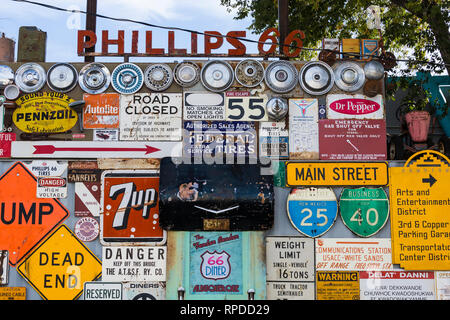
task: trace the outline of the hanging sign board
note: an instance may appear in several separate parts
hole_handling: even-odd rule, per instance
[[[69,216],[69,212],[57,199],[41,198],[37,198],[36,193],[37,179],[27,168],[22,162],[15,162],[0,178],[0,197],[2,200],[2,208],[0,216],[0,241],[2,248],[9,251],[9,256],[10,264],[14,266],[33,250],[40,241],[46,237],[63,221]]]
[[[101,275],[101,262],[75,235],[68,227],[62,225],[57,229],[17,267],[17,271],[22,275],[39,294],[44,300],[75,300],[82,294],[84,282],[97,280]]]
[[[159,183],[160,179],[155,170],[111,170],[102,172],[102,187],[101,198],[102,214],[100,215],[101,235],[100,241],[104,245],[131,245],[135,244],[148,245],[160,245],[165,243],[166,239],[166,231],[161,228],[159,224]]]
[[[361,300],[436,300],[435,287],[435,276],[434,272],[416,271],[398,271],[366,271],[360,272],[360,285],[361,291],[360,296]]]
[[[287,300],[314,300],[315,285],[314,278],[315,271],[314,258],[314,239],[295,237],[284,237],[272,236],[266,238],[266,264],[267,272],[266,276],[267,290],[267,299],[272,300],[280,299]]]
[[[319,160],[319,144],[318,121],[318,99],[289,99],[289,158],[292,159]]]
[[[78,114],[68,105],[75,101],[63,93],[49,92],[39,92],[37,93],[25,94],[15,101],[19,108],[14,109],[13,118],[13,122],[21,131],[29,133],[55,133],[67,131],[74,127],[78,120]]]
[[[107,247],[103,246],[102,259],[102,281],[110,282],[143,281],[166,281],[166,256],[167,248],[164,246],[154,247],[146,246],[133,246]]]
[[[447,240],[450,236],[450,217],[448,210],[450,203],[448,195],[450,176],[449,168],[450,160],[444,155],[436,151],[426,150],[415,154],[408,159],[403,167],[389,167],[390,180],[389,189],[391,208],[391,231],[393,254],[393,263],[398,264],[405,270],[450,270],[450,245]]]
[[[333,238],[332,238],[316,238],[316,270],[323,271],[373,271],[377,270],[382,271],[392,270],[391,240],[378,238],[374,239]]]
[[[182,93],[135,93],[137,94],[123,95],[120,96],[120,140],[176,141],[180,141],[182,137]]]
[[[357,271],[318,271],[316,274],[316,300],[359,300],[360,296],[359,291],[360,291],[359,274]]]
[[[388,184],[388,166],[387,162],[296,162],[286,161],[286,186],[290,187],[299,186],[362,186],[366,185],[371,186],[383,186]]]
[[[83,99],[85,102],[85,106],[83,110],[83,127],[86,129],[96,129],[119,128],[120,95],[117,93],[105,93],[101,94],[84,94]]]
[[[320,160],[344,160],[348,161],[355,160],[369,161],[386,160],[387,156],[386,135],[386,120],[364,119],[341,119],[337,120],[325,119],[319,121],[319,134],[320,156]]]
[[[273,203],[274,199],[273,182],[273,177],[268,167],[260,164],[196,164],[182,163],[181,159],[164,158],[161,162],[160,169],[161,174],[160,181],[160,224],[165,230],[180,231],[219,231],[233,230],[259,231],[271,229],[273,223]],[[180,218],[180,212],[183,212],[183,218]]]

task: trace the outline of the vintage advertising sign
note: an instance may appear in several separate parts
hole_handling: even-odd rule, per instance
[[[217,231],[234,230],[259,231],[271,229],[273,223],[274,214],[273,209],[274,202],[273,177],[268,167],[261,164],[194,164],[182,163],[180,159],[163,158],[161,162],[160,169],[161,174],[160,181],[160,224],[163,229],[175,231]],[[183,212],[183,219],[180,219],[180,212]]]
[[[290,187],[301,186],[383,186],[388,184],[388,166],[387,162],[296,162],[286,161],[286,186]]]
[[[11,143],[16,140],[16,134],[12,132],[7,132],[9,133],[0,133],[0,158],[7,158],[11,157]]]
[[[84,288],[83,293],[84,300],[123,300],[122,296],[123,292],[123,286],[121,282],[104,282],[94,281],[92,282],[84,282]]]
[[[339,201],[340,215],[345,226],[355,234],[361,237],[369,237],[374,235],[380,231],[385,225],[389,217],[389,202],[385,191],[381,187],[377,188],[366,188],[364,187],[351,189],[347,188],[342,191]]]
[[[83,110],[83,127],[87,129],[94,129],[119,128],[120,95],[117,93],[105,93],[101,94],[83,94],[83,99],[85,102],[85,106]]]
[[[386,135],[386,124],[385,120],[369,119],[341,119],[337,120],[325,119],[319,121],[319,134],[320,156],[320,160],[344,160],[349,161],[354,160],[369,161],[386,160],[387,156]]]
[[[83,290],[83,286],[86,281],[93,281],[97,279],[101,276],[101,262],[75,235],[68,227],[62,225],[57,229],[18,266],[17,270],[39,294],[44,300],[75,300],[80,296]]]
[[[315,271],[314,256],[315,252],[314,247],[314,240],[309,238],[293,237],[272,236],[266,238],[266,260],[267,272],[266,276],[267,290],[267,299],[272,300],[282,299],[283,300],[314,300],[315,286],[314,277]]]
[[[15,162],[0,178],[0,198],[2,202],[0,216],[0,241],[2,248],[9,251],[9,260],[11,265],[14,266],[33,250],[38,243],[47,236],[63,221],[69,216],[69,211],[56,199],[41,199],[36,197],[36,191],[37,179],[27,168],[22,162]]]
[[[101,210],[101,182],[100,181],[96,182],[75,182],[75,192],[74,215],[77,217],[99,217]]]
[[[259,129],[259,155],[262,157],[266,157],[274,159],[287,159],[289,156],[289,131],[286,127],[286,122],[260,122]]]
[[[307,159],[311,160],[315,159],[319,159],[319,144],[318,121],[318,99],[289,99],[289,159]]]
[[[66,175],[66,171],[68,167],[68,163],[65,161],[43,160],[34,160],[29,163],[24,163],[31,172],[37,177],[56,177]]]
[[[7,250],[0,250],[0,285],[6,285],[8,284],[9,274],[9,255]]]
[[[391,208],[391,231],[393,254],[393,263],[398,264],[405,270],[450,270],[450,245],[448,241],[450,234],[450,217],[448,210],[450,203],[448,192],[450,177],[449,167],[450,161],[446,156],[436,151],[426,150],[415,154],[408,159],[403,167],[393,167],[389,168],[390,180],[389,189]]]
[[[117,282],[124,282],[129,281],[133,282],[140,281],[166,281],[166,255],[167,247],[163,246],[156,247],[144,246],[135,246],[105,247],[104,245],[102,256],[102,281]]]
[[[24,132],[31,133],[54,133],[67,131],[74,127],[78,120],[78,114],[68,105],[75,100],[64,94],[55,92],[37,92],[23,95],[15,101],[19,108],[14,109],[13,117],[13,121],[17,128]]]
[[[436,296],[435,291],[435,276],[434,272],[416,271],[364,271],[360,273],[360,300],[435,300]]]
[[[436,299],[439,300],[450,300],[450,271],[436,271],[435,273],[436,287]]]
[[[139,281],[141,282],[123,282],[123,300],[165,300],[166,283],[161,281],[159,282],[145,282]]]
[[[268,115],[266,111],[266,106],[268,99],[267,95],[256,96],[252,96],[249,91],[240,92],[236,91],[226,91],[225,96],[226,120],[231,121],[268,121]]]
[[[232,154],[243,157],[256,157],[257,153],[257,136],[254,124],[251,122],[230,122],[208,121],[184,121],[183,154],[184,157],[220,157]]]
[[[262,232],[231,232],[169,232],[168,243],[171,243],[171,249],[168,253],[168,272],[171,276],[167,278],[166,299],[177,299],[178,294],[177,289],[181,286],[185,289],[184,300],[248,300],[248,290],[254,290],[256,300],[266,299],[266,271],[264,245],[264,237]]]
[[[78,220],[77,221],[74,228],[74,231],[77,237],[82,241],[87,242],[95,240],[99,234],[99,224],[96,219],[89,217],[85,217]]]
[[[329,94],[327,97],[327,119],[384,119],[384,109],[383,98],[380,94],[373,97],[369,97],[359,94],[350,95],[342,94]]]
[[[311,188],[293,189],[291,190],[287,200],[287,212],[289,220],[295,229],[304,235],[313,238],[318,237],[326,233],[333,225],[336,219],[338,210],[338,205],[336,197],[333,190],[330,188],[319,188],[309,187]]]
[[[166,239],[166,231],[161,228],[159,224],[159,178],[156,170],[109,170],[102,173],[102,187],[101,198],[102,214],[100,215],[101,235],[100,240],[103,245],[124,245],[128,244],[155,245],[160,245],[165,243]]]
[[[371,59],[373,55],[377,55],[379,48],[379,40],[377,39],[362,39],[361,47],[362,55],[361,59],[366,60],[367,60]]]
[[[137,93],[130,95],[121,95],[120,100],[120,140],[179,141],[182,139],[182,93]]]
[[[356,271],[318,271],[316,274],[316,300],[360,300],[360,286],[359,273]]]
[[[107,141],[97,142],[89,141],[14,141],[12,144],[12,150],[11,157],[16,158],[67,158],[71,159],[114,158],[159,158],[167,156],[181,156],[182,146],[181,142],[139,142]]]
[[[0,300],[26,300],[26,287],[0,287]]]
[[[97,161],[68,161],[68,173],[67,177],[69,182],[99,182],[100,180],[101,171],[99,169]]]
[[[118,141],[119,139],[119,130],[117,129],[94,129],[93,132],[93,141]]]
[[[183,95],[183,120],[225,120],[226,116],[225,114],[224,95],[223,93],[201,92],[184,92]]]
[[[316,270],[321,271],[389,271],[393,269],[391,250],[391,239],[364,239],[342,238],[316,238]]]

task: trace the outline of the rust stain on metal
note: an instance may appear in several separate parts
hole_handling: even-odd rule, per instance
[[[68,164],[68,169],[99,169],[97,162],[98,161],[69,161]]]

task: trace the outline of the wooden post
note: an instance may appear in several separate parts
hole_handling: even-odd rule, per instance
[[[97,0],[87,0],[86,9],[87,14],[86,15],[86,30],[90,30],[94,32],[95,34],[96,30],[96,16],[95,16],[97,12]],[[94,62],[96,57],[92,56],[85,56],[85,59],[84,57],[85,62]],[[85,52],[95,52],[95,45],[94,47],[85,49]]]
[[[279,48],[279,53],[283,55],[283,48],[282,44],[284,44],[284,41],[287,36],[289,31],[288,24],[288,0],[278,0],[278,14],[279,30],[280,34],[279,43],[280,43]],[[279,58],[282,60],[288,60],[288,58]]]

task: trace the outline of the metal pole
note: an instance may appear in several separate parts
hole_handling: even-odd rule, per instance
[[[97,13],[97,0],[87,0],[86,7],[86,30],[90,30],[94,32],[95,34],[96,30],[96,18],[95,14]],[[94,62],[96,57],[92,56],[85,56],[85,59],[84,57],[85,62]],[[85,51],[88,52],[95,52],[95,47],[91,47],[93,48],[86,48]]]
[[[280,44],[279,49],[279,53],[283,55],[283,48],[282,44],[284,44],[284,41],[287,36],[289,31],[288,24],[288,0],[278,0],[278,19],[280,36],[279,41]],[[288,58],[279,58],[283,60],[288,60]]]

